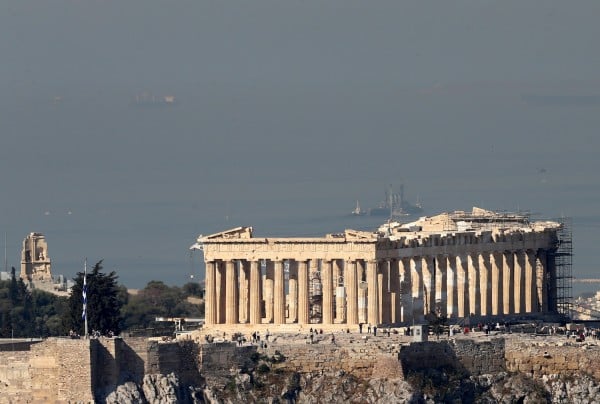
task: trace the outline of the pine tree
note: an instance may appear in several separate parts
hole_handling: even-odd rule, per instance
[[[88,331],[96,330],[105,335],[112,331],[116,336],[120,331],[122,301],[118,298],[119,290],[117,282],[118,277],[114,271],[107,274],[102,272],[102,260],[93,266],[92,272],[88,272],[86,280],[87,288],[87,307]],[[71,295],[69,298],[69,308],[65,322],[70,329],[83,335],[84,331],[84,322],[82,318],[82,311],[83,305],[82,294],[84,273],[80,271],[74,279],[75,285],[73,286]]]

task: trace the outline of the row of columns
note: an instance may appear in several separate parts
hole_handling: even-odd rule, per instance
[[[315,321],[310,309],[320,306],[319,322],[324,324],[345,323],[390,324],[423,320],[424,315],[432,312],[450,317],[459,317],[522,314],[548,310],[548,265],[545,251],[520,250],[500,252],[482,252],[460,255],[442,255],[374,260],[317,260],[289,261],[289,279],[286,286],[284,261],[254,261],[238,260],[206,262],[205,324],[270,323],[276,324],[295,323],[307,324]],[[310,302],[313,296],[321,296],[321,302]]]

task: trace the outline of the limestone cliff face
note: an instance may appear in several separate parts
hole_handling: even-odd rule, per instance
[[[576,373],[538,379],[519,373],[512,374],[501,372],[497,374],[455,379],[450,375],[435,371],[408,380],[379,378],[361,379],[345,373],[303,374],[282,372],[272,374],[259,372],[241,373],[233,371],[224,388],[219,385],[207,385],[182,394],[177,378],[172,374],[145,378],[142,387],[129,383],[121,385],[106,398],[106,403],[157,403],[216,403],[230,404],[242,402],[255,403],[432,403],[456,402],[471,403],[591,403],[600,401],[600,388],[597,382],[588,375]]]
[[[439,403],[443,402],[482,403],[585,403],[600,402],[600,389],[597,364],[600,360],[600,345],[595,342],[576,343],[557,338],[514,336],[443,340],[423,343],[398,342],[393,336],[361,338],[350,335],[336,339],[334,343],[325,338],[309,343],[302,338],[295,340],[288,335],[271,338],[267,346],[229,343],[200,343],[194,340],[157,342],[140,338],[87,340],[53,339],[22,344],[0,344],[0,403],[43,402],[155,403],[322,403]]]

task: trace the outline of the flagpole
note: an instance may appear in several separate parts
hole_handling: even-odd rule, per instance
[[[85,337],[87,340],[89,336],[88,332],[87,311],[87,280],[86,282],[87,274],[87,258],[85,258],[84,265],[84,274],[82,295],[83,299],[83,313],[82,313],[84,320],[84,329]]]

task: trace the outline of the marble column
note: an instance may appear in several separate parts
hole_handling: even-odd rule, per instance
[[[424,314],[430,314],[431,312],[435,312],[435,289],[434,264],[433,257],[429,256],[422,256],[422,268],[423,290]]]
[[[322,322],[324,324],[333,324],[333,291],[332,268],[332,260],[323,260],[322,263],[321,278],[322,276],[322,305],[323,309]]]
[[[296,323],[298,318],[297,314],[298,300],[298,267],[296,261],[288,261],[289,269],[289,280],[288,284],[289,292],[289,299],[288,320],[292,323]]]
[[[368,260],[367,263],[367,282],[368,314],[368,323],[375,325],[379,325],[379,320],[378,287],[378,283],[377,270],[378,266],[376,260]]]
[[[447,312],[448,318],[457,317],[458,313],[458,309],[457,284],[457,269],[456,256],[450,254],[447,258]]]
[[[475,252],[468,255],[468,263],[469,297],[469,303],[470,313],[479,316],[481,313],[481,292],[480,287],[479,264],[479,253]]]
[[[216,291],[215,289],[216,285],[215,281],[216,276],[215,274],[216,270],[214,261],[209,261],[205,263],[206,267],[205,295],[205,324],[210,325],[216,324]]]
[[[399,270],[398,259],[390,259],[390,303],[390,321],[392,324],[396,324],[400,322],[401,303],[400,300],[401,295],[400,284],[400,277]]]
[[[490,256],[491,264],[491,272],[492,302],[492,315],[499,315],[503,314],[503,295],[502,272],[503,260],[502,253],[493,252]]]
[[[274,318],[274,262],[268,259],[265,263],[265,277],[263,283],[263,293],[265,304],[265,323],[272,323]]]
[[[364,323],[368,323],[367,300],[367,287],[366,266],[365,261],[361,260],[356,260],[357,268],[358,290],[358,314],[359,322]]]
[[[344,264],[344,269],[345,273],[344,280],[347,296],[346,300],[347,314],[347,324],[359,324],[358,315],[358,295],[357,274],[356,261],[348,260]]]
[[[535,273],[536,261],[536,257],[534,252],[528,249],[525,254],[525,312],[530,313],[537,312],[538,305],[537,304],[537,298],[536,277]]]
[[[411,271],[412,293],[412,305],[413,309],[412,316],[413,321],[420,323],[424,320],[424,315],[423,283],[422,268],[422,261],[421,257],[412,257],[410,261]]]
[[[261,315],[261,294],[262,286],[261,288],[262,278],[260,268],[260,262],[255,260],[250,262],[250,324],[259,324],[262,322]]]
[[[274,324],[285,324],[285,284],[283,262],[284,261],[278,260],[274,262],[273,299]]]
[[[401,304],[400,321],[407,322],[412,319],[413,308],[412,307],[412,291],[411,272],[409,258],[400,258],[398,261],[400,284],[400,298]]]
[[[468,302],[469,290],[468,263],[467,255],[461,254],[456,257],[457,267],[457,294],[458,300],[457,304],[458,308],[458,317],[468,317],[470,313],[469,300]]]
[[[226,268],[226,324],[238,324],[238,311],[237,286],[238,280],[235,266],[236,262],[231,260],[225,262]]]
[[[525,268],[525,258],[523,250],[519,250],[514,252],[514,313],[519,314],[525,313]]]
[[[503,313],[506,315],[514,313],[513,302],[513,255],[512,251],[506,251],[502,254],[503,262],[502,276],[503,282]]]
[[[301,324],[307,324],[310,322],[309,319],[309,286],[308,265],[308,261],[298,261],[298,322]]]
[[[236,264],[239,275],[238,291],[239,309],[239,323],[249,323],[249,282],[248,261],[237,261]]]
[[[387,286],[387,279],[386,275],[387,271],[387,265],[386,261],[379,261],[377,277],[378,308],[379,316],[378,320],[378,324],[384,324],[384,318],[388,313],[384,313],[386,306],[386,300],[388,300]]]
[[[216,264],[216,287],[217,297],[216,295],[217,304],[216,308],[217,312],[217,324],[224,324],[226,321],[226,284],[225,263],[222,261],[217,261]]]
[[[480,311],[482,316],[488,316],[492,314],[491,308],[492,306],[491,278],[490,274],[491,270],[490,255],[486,252],[484,253],[479,253],[479,261],[480,283]]]
[[[443,316],[447,316],[447,259],[446,255],[438,255],[436,258],[436,268],[435,287],[435,291],[436,309],[439,309],[440,314]],[[437,306],[439,303],[439,307]]]

